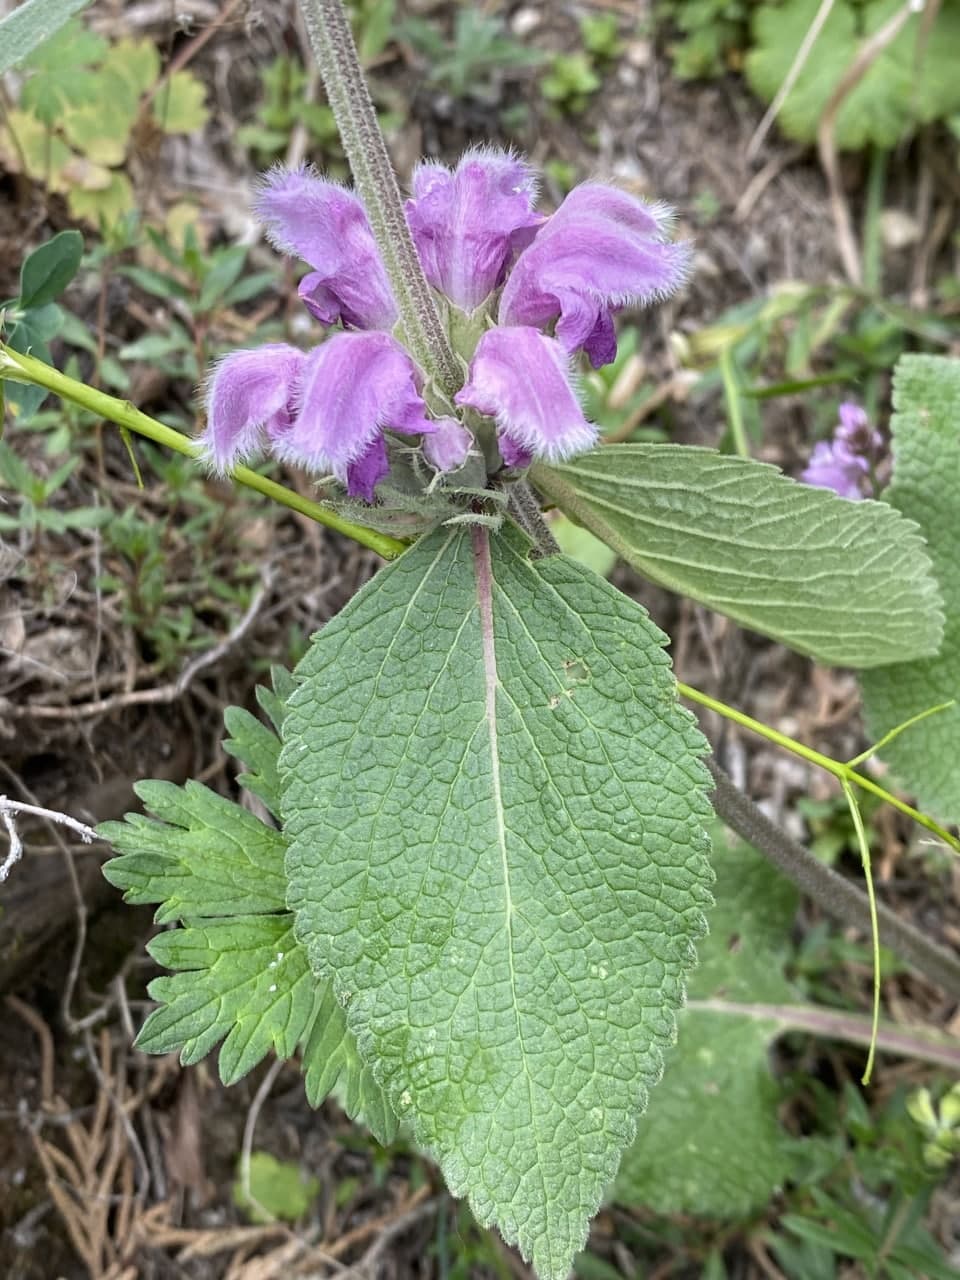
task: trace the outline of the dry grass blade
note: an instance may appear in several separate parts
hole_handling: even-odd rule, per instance
[[[842,262],[849,281],[857,287],[862,284],[862,263],[849,209],[840,180],[835,134],[837,117],[844,102],[883,51],[891,44],[912,14],[916,12],[914,0],[908,0],[886,24],[864,42],[830,97],[820,120],[817,138],[820,160],[828,181],[831,208]]]

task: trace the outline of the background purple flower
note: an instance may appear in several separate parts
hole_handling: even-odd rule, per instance
[[[844,402],[839,407],[839,423],[835,429],[832,440],[819,442],[813,449],[809,464],[801,474],[801,479],[808,484],[832,489],[841,497],[857,500],[869,495],[871,468],[877,461],[882,445],[882,434],[870,425],[866,412],[853,402]]]

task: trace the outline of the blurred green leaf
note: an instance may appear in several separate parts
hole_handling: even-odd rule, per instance
[[[0,21],[0,74],[22,62],[41,45],[68,22],[70,18],[88,4],[90,0],[28,0]]]
[[[59,233],[31,253],[22,264],[20,278],[20,307],[25,310],[42,307],[51,302],[60,295],[75,276],[82,256],[83,242],[80,233],[74,230],[66,230]]]

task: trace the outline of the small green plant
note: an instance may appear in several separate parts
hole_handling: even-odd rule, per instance
[[[946,1169],[960,1154],[960,1084],[955,1084],[942,1095],[936,1106],[929,1088],[919,1088],[907,1100],[907,1111],[924,1136],[923,1159],[928,1168],[936,1170]]]
[[[344,162],[332,113],[327,104],[308,101],[305,96],[308,82],[307,75],[299,59],[281,54],[264,69],[261,78],[263,97],[253,121],[237,130],[237,142],[253,152],[258,165],[266,165],[284,153],[289,143],[290,133],[295,126],[302,125],[308,132],[312,147],[322,152],[328,165],[334,172],[343,170]]]
[[[41,530],[62,534],[69,529],[90,528],[101,525],[110,517],[109,509],[97,506],[86,506],[65,510],[60,509],[56,497],[80,464],[80,456],[73,456],[46,475],[37,474],[24,463],[5,441],[0,441],[0,500],[4,498],[3,489],[10,490],[19,500],[18,509],[15,515],[0,509],[0,533],[21,531],[29,535]]]
[[[842,793],[838,792],[825,799],[802,797],[797,801],[797,809],[806,819],[813,836],[808,846],[815,855],[828,865],[833,865],[843,854],[849,854],[859,860],[859,855],[856,829],[846,800]],[[871,818],[881,807],[874,797],[866,797],[861,807],[864,823],[869,835]]]
[[[746,41],[748,18],[752,0],[661,0],[656,9],[656,17],[662,25],[679,33],[679,38],[670,41],[668,47],[675,75],[684,80],[720,76],[727,70]]]
[[[427,82],[457,99],[472,98],[482,101],[492,100],[497,94],[495,76],[538,65],[544,57],[540,51],[528,48],[517,41],[506,31],[502,19],[471,5],[457,9],[453,22],[452,38],[447,38],[435,23],[419,18],[409,18],[399,26],[399,34],[409,42],[424,61]]]
[[[601,61],[611,61],[618,57],[622,49],[622,42],[619,35],[619,21],[615,12],[603,12],[595,14],[585,14],[580,20],[580,34],[586,52]]]
[[[127,38],[111,43],[73,20],[34,51],[24,65],[26,76],[16,108],[8,113],[0,137],[0,155],[8,167],[43,183],[49,190],[64,193],[74,218],[112,223],[135,206],[133,187],[123,168],[131,152],[139,147],[151,147],[157,135],[189,133],[202,127],[208,117],[203,84],[187,70],[162,77],[160,59],[153,41]]]
[[[601,88],[602,80],[595,68],[593,58],[585,50],[572,53],[557,54],[553,59],[548,72],[541,80],[540,86],[543,97],[561,111],[570,114],[578,114],[585,110],[591,97]]]
[[[276,1220],[294,1222],[305,1214],[320,1192],[321,1184],[316,1177],[305,1177],[297,1164],[279,1160],[269,1153],[260,1151],[250,1155],[246,1180],[241,1169],[233,1183],[233,1198],[236,1205],[254,1223],[264,1223]]]
[[[960,6],[945,4],[923,14],[918,11],[906,21],[894,39],[884,47],[839,106],[833,133],[839,149],[858,149],[870,143],[889,149],[909,137],[919,125],[948,117],[960,109],[960,79],[955,72],[960,60]],[[865,3],[836,0],[781,109],[778,122],[786,134],[801,141],[812,141],[831,97],[866,39],[880,31],[903,6],[896,0],[869,0]],[[753,89],[768,102],[778,93],[820,8],[820,0],[790,0],[786,3],[761,5],[751,22],[754,47],[746,59],[746,74]]]
[[[32,355],[48,364],[52,362],[47,343],[61,331],[66,316],[56,302],[75,276],[80,265],[83,245],[79,231],[69,230],[58,234],[28,256],[21,267],[19,296],[0,307],[0,325],[6,342],[16,351]],[[6,399],[13,413],[22,418],[31,416],[46,397],[43,389],[13,382],[7,390]],[[3,406],[0,396],[0,415]]]
[[[181,246],[155,228],[146,228],[146,235],[158,261],[157,266],[123,265],[116,269],[148,294],[175,305],[186,323],[171,318],[164,331],[144,335],[122,348],[120,354],[122,361],[149,360],[171,375],[198,381],[207,357],[207,320],[216,310],[234,307],[256,297],[276,281],[276,273],[270,270],[245,272],[248,255],[247,246],[226,245],[206,250],[200,245],[194,225],[187,225]]]

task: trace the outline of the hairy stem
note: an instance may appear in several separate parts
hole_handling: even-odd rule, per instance
[[[0,383],[5,378],[42,387],[106,420],[186,456],[196,459],[199,451],[195,440],[136,409],[131,403],[109,395],[71,378],[31,356],[21,354],[0,343]],[[391,537],[344,519],[331,509],[309,499],[245,467],[236,467],[229,474],[234,481],[319,523],[346,535],[389,560],[397,557],[405,548],[405,544]]]
[[[463,373],[441,322],[435,299],[425,276],[405,218],[397,181],[358,57],[352,31],[341,0],[299,0],[305,24],[358,193],[362,199],[400,311],[405,341],[422,368],[444,394],[450,399],[463,384]]]
[[[834,919],[867,932],[871,930],[871,910],[868,896],[845,878],[826,866],[772,822],[753,801],[739,790],[724,771],[712,759],[707,762],[715,784],[712,801],[716,814],[740,836],[749,842],[802,891]],[[941,947],[882,903],[876,905],[880,941],[954,998],[960,998],[960,958]]]
[[[526,480],[520,480],[510,488],[507,511],[521,529],[532,539],[536,547],[537,559],[560,553],[560,547],[543,516],[538,500]]]

